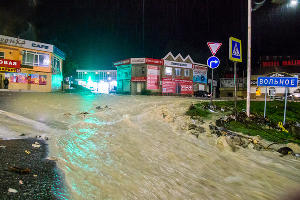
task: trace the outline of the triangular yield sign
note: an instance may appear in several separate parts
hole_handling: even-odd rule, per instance
[[[208,42],[207,43],[207,44],[210,50],[213,55],[214,57],[215,55],[222,45],[222,43]]]

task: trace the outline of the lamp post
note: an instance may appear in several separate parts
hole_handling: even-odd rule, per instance
[[[247,63],[247,96],[246,111],[248,118],[250,115],[250,107],[251,89],[251,26],[252,8],[252,1],[250,0],[248,0],[248,40]]]
[[[254,1],[254,2],[256,6],[252,10],[252,0],[248,0],[248,45],[247,50],[248,48],[247,55],[247,96],[246,109],[246,113],[249,118],[250,114],[250,108],[251,90],[251,27],[252,11],[255,11],[263,5],[266,1],[267,0],[263,0],[260,2],[259,3]],[[293,7],[297,6],[299,0],[289,0],[290,1],[289,5]],[[276,2],[276,0],[273,1]]]

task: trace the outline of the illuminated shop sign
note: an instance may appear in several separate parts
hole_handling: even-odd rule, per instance
[[[132,77],[131,80],[133,82],[146,82],[147,81],[147,77]]]
[[[126,65],[130,64],[130,59],[125,59],[127,60],[124,60],[113,63],[115,67],[116,66],[122,65]]]
[[[148,64],[159,65],[163,65],[163,60],[159,59],[146,58],[146,63]]]
[[[0,66],[0,71],[3,72],[18,72],[19,70],[20,69],[15,68],[1,67]]]
[[[131,64],[143,64],[147,61],[146,60],[145,58],[131,58]]]
[[[164,65],[167,66],[175,67],[186,68],[192,69],[193,68],[193,64],[189,63],[178,62],[172,61],[164,60]]]
[[[272,67],[289,66],[300,66],[300,59],[293,59],[287,58],[283,58],[281,59],[267,60],[261,61],[261,66],[264,67]]]
[[[4,44],[14,46],[20,47],[37,50],[45,51],[49,52],[53,52],[53,45],[37,42],[21,39],[7,36],[1,35],[0,36],[0,44]]]
[[[17,61],[5,59],[0,59],[0,67],[5,67],[16,68],[20,68],[20,61]]]

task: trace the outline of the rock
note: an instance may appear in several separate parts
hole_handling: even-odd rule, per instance
[[[234,136],[232,139],[233,144],[236,145],[241,146],[245,143],[244,142],[241,138],[242,137]]]
[[[248,148],[250,149],[254,149],[254,144],[253,143],[249,143]]]
[[[251,143],[248,139],[244,138],[242,139],[243,143],[242,146],[243,148],[247,148],[250,143]]]
[[[290,126],[288,130],[288,132],[298,139],[300,139],[300,127],[296,126]]]
[[[91,113],[86,112],[82,112],[78,114],[83,115],[87,115]]]
[[[97,110],[101,110],[103,108],[101,106],[97,106],[96,108]]]
[[[283,155],[294,154],[293,150],[291,148],[287,147],[283,147],[277,150],[277,152],[281,153]]]
[[[23,133],[19,136],[25,136],[25,134]]]
[[[195,131],[193,131],[190,133],[198,138],[199,137],[199,133]]]
[[[264,146],[258,143],[254,143],[254,148],[252,149],[259,151],[266,149],[264,147]]]
[[[291,149],[293,149],[291,150],[295,153],[300,153],[300,146],[294,143],[288,143],[287,146],[288,147]]]
[[[217,140],[217,145],[220,147],[222,147],[227,150],[236,151],[237,148],[236,147],[232,142],[233,141],[229,141],[231,140],[225,136],[220,136]]]
[[[66,117],[69,117],[73,115],[70,113],[64,113],[65,118]]]

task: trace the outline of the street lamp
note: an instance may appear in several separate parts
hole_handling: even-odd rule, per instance
[[[291,0],[290,3],[291,6],[294,7],[298,4],[298,1],[296,0]]]

